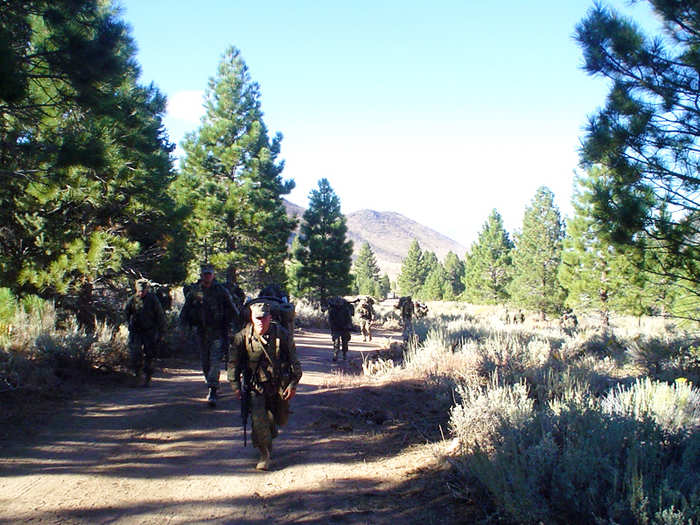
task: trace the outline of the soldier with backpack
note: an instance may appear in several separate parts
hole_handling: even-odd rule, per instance
[[[348,346],[351,336],[352,324],[352,320],[354,313],[354,305],[341,297],[336,296],[328,299],[327,305],[328,313],[328,318],[333,344],[333,353],[332,360],[337,362],[341,349],[343,360],[347,359]]]
[[[400,310],[401,323],[403,328],[402,337],[405,344],[413,337],[414,333],[412,320],[414,313],[414,305],[411,296],[405,296],[400,298],[398,304],[394,307]]]
[[[202,369],[208,387],[207,404],[211,407],[216,407],[222,357],[226,351],[225,346],[230,326],[239,313],[229,292],[224,285],[216,281],[213,265],[205,264],[201,268],[201,276],[199,281],[189,287],[185,297],[185,302],[180,317],[183,323],[188,325],[196,331],[194,339],[199,346]]]
[[[228,367],[228,379],[232,386],[236,398],[241,399],[241,377],[244,373],[251,380],[247,392],[252,422],[252,437],[254,446],[260,450],[260,459],[256,466],[258,470],[270,470],[272,439],[278,435],[278,427],[286,425],[289,415],[289,402],[294,397],[302,372],[292,334],[284,327],[272,319],[272,308],[270,302],[264,300],[256,299],[249,303],[250,318],[242,329],[235,334],[231,346]]]
[[[363,337],[363,341],[372,341],[371,327],[375,313],[373,308],[374,300],[368,296],[362,301],[358,310],[358,313],[361,320],[361,329]]]
[[[136,381],[142,386],[149,386],[153,372],[152,362],[157,352],[158,341],[165,331],[166,327],[166,318],[160,303],[155,294],[151,291],[149,282],[144,279],[138,279],[135,284],[135,294],[130,297],[125,306],[124,313],[128,324],[129,334],[128,345],[130,357],[130,365]]]

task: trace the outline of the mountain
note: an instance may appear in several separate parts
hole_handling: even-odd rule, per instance
[[[386,273],[392,281],[400,274],[402,263],[413,240],[417,240],[422,250],[434,252],[441,262],[450,250],[463,259],[467,249],[457,242],[400,214],[393,212],[380,212],[372,210],[362,210],[346,215],[348,238],[354,242],[354,255],[356,256],[364,242],[368,242],[374,253],[379,267],[382,273]],[[284,199],[288,215],[302,218],[305,209]]]

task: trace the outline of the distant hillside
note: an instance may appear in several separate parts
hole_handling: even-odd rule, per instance
[[[358,253],[364,242],[368,242],[376,256],[377,262],[382,272],[388,274],[391,280],[395,280],[400,272],[402,263],[413,240],[417,240],[422,250],[433,251],[442,262],[448,252],[452,251],[462,259],[467,249],[455,241],[398,213],[392,212],[379,212],[371,210],[360,210],[346,216],[348,229],[348,237],[354,242],[354,256]],[[303,217],[304,208],[285,200],[285,206],[289,215]]]

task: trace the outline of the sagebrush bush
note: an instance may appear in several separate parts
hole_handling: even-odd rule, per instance
[[[520,428],[533,414],[533,400],[529,397],[526,385],[523,381],[516,384],[502,384],[498,374],[492,373],[488,386],[484,387],[476,383],[459,385],[456,390],[459,401],[450,411],[450,427],[452,432],[459,440],[461,447],[469,453],[478,450],[488,455],[498,448],[501,441],[500,429],[504,427]]]
[[[648,419],[655,421],[664,431],[674,434],[681,433],[690,433],[700,430],[700,391],[687,382],[680,380],[671,385],[648,378],[638,379],[631,386],[618,385],[607,394],[601,401],[601,407],[604,413],[631,418],[641,421]]]

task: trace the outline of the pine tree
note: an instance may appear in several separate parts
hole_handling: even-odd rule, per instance
[[[442,300],[444,295],[447,284],[447,278],[446,273],[442,265],[438,261],[437,265],[433,265],[430,271],[426,277],[425,281],[420,290],[418,296],[420,299],[433,301]]]
[[[355,279],[358,294],[363,295],[374,295],[377,290],[377,286],[379,279],[380,270],[377,264],[375,255],[369,243],[364,242],[353,265],[353,272]]]
[[[562,309],[566,293],[558,282],[558,270],[561,258],[563,227],[559,212],[554,203],[554,195],[547,187],[539,187],[530,205],[526,208],[521,232],[516,238],[515,247],[512,253],[513,269],[513,279],[508,288],[513,302],[518,306],[540,312],[543,317],[547,314],[556,314]]]
[[[593,191],[591,213],[601,234],[608,237],[607,242],[658,252],[657,259],[665,261],[650,274],[657,278],[662,272],[667,282],[676,284],[685,296],[695,295],[694,306],[685,312],[692,318],[699,319],[700,287],[700,212],[697,204],[700,186],[698,149],[700,145],[700,107],[697,103],[700,91],[697,79],[700,61],[698,34],[700,30],[700,3],[686,1],[655,0],[648,2],[663,24],[663,33],[650,38],[634,23],[600,4],[594,7],[576,29],[576,37],[583,50],[586,71],[592,75],[601,75],[610,80],[610,89],[605,106],[589,119],[582,150],[582,160],[585,167],[604,166],[608,175]],[[643,258],[638,258],[640,272],[650,268]]]
[[[295,257],[302,264],[299,275],[303,290],[307,290],[312,299],[323,302],[329,297],[336,295],[345,295],[349,292],[352,282],[350,271],[352,260],[352,241],[347,240],[347,229],[346,220],[341,211],[339,199],[332,189],[327,179],[323,178],[318,182],[318,189],[310,191],[309,208],[304,213],[299,235],[300,248],[295,251]]]
[[[391,291],[391,283],[388,275],[385,272],[379,280],[377,292],[375,296],[381,299],[386,299]]]
[[[198,130],[187,135],[183,143],[186,154],[177,186],[178,199],[193,211],[188,226],[195,256],[199,261],[207,260],[225,272],[227,280],[240,282],[252,288],[273,282],[284,282],[284,264],[287,254],[287,242],[296,223],[288,218],[281,197],[295,187],[293,181],[282,181],[283,163],[277,161],[282,138],[279,133],[271,140],[262,118],[259,86],[252,79],[245,63],[237,49],[231,46],[223,55],[215,77],[211,78],[205,96],[205,114]]]
[[[422,251],[417,240],[414,239],[410,246],[406,256],[403,260],[400,274],[397,280],[398,289],[401,295],[416,295],[420,290],[425,278]]]
[[[591,170],[587,177],[576,177],[576,190],[572,203],[575,211],[574,216],[567,224],[567,234],[563,241],[562,262],[559,271],[559,281],[568,291],[566,305],[572,308],[582,310],[596,310],[600,313],[602,326],[608,327],[610,313],[613,309],[638,314],[643,313],[642,298],[643,283],[639,272],[633,269],[630,261],[635,255],[631,253],[621,253],[616,246],[606,241],[605,237],[600,236],[595,221],[590,215],[593,204],[592,195],[594,188],[606,174],[599,168]]]
[[[154,86],[142,87],[137,82],[139,72],[134,60],[135,49],[126,27],[103,2],[86,0],[77,2],[15,2],[3,4],[3,29],[0,34],[3,70],[0,92],[0,218],[4,231],[0,238],[0,284],[61,299],[61,305],[72,306],[80,296],[82,302],[89,305],[94,282],[112,283],[129,268],[151,273],[165,257],[176,257],[172,245],[176,208],[166,191],[171,179],[170,154],[172,147],[163,133],[162,116],[165,110],[165,99]]]
[[[509,297],[507,288],[510,282],[512,270],[511,255],[513,244],[508,234],[504,228],[502,218],[494,208],[484,224],[477,240],[472,245],[465,259],[464,272],[464,294],[466,299],[475,303],[495,304],[505,302]]]
[[[446,287],[444,297],[445,300],[456,300],[464,291],[464,285],[463,281],[465,269],[464,264],[455,253],[449,251],[446,256],[443,264],[446,275]]]

